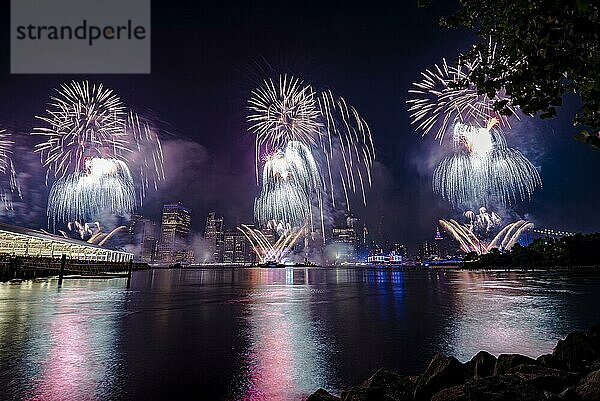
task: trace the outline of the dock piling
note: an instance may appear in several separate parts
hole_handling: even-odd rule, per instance
[[[66,264],[66,254],[62,254],[61,259],[61,265],[59,275],[58,285],[59,287],[62,286],[63,279],[65,266]]]
[[[133,259],[132,258],[129,262],[128,270],[127,281],[127,288],[129,289],[130,287],[132,272]]]

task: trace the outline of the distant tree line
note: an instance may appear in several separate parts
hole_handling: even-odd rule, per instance
[[[600,233],[593,234],[579,234],[572,236],[566,236],[558,239],[550,238],[542,238],[534,240],[530,245],[524,247],[517,243],[510,251],[502,252],[494,248],[489,253],[482,255],[472,252],[465,256],[465,266],[482,267],[547,267],[570,266],[600,266]]]

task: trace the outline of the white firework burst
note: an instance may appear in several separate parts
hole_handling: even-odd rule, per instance
[[[134,183],[128,167],[123,161],[115,159],[91,158],[84,162],[85,168],[84,172],[77,172],[66,175],[55,182],[50,191],[47,209],[48,219],[54,226],[59,221],[69,222],[78,221],[89,221],[103,214],[111,214],[123,216],[133,213],[135,206],[135,192]]]
[[[487,205],[500,203],[506,205],[521,201],[529,200],[537,187],[541,187],[542,183],[538,171],[524,155],[517,150],[507,146],[505,138],[499,130],[493,129],[494,120],[484,128],[471,126],[460,123],[456,123],[454,127],[454,148],[452,154],[444,158],[436,168],[433,177],[433,190],[457,208],[468,207],[475,205]]]
[[[349,193],[360,193],[366,205],[365,189],[372,184],[371,171],[375,155],[373,143],[369,126],[354,107],[348,104],[344,98],[334,95],[332,91],[318,91],[300,79],[280,74],[277,85],[272,79],[265,80],[259,88],[253,91],[248,103],[250,130],[255,136],[257,181],[261,154],[270,152],[274,149],[282,149],[288,144],[296,142],[308,148],[312,159],[318,160],[315,164],[322,187],[322,193],[328,193],[335,208],[337,193],[342,192],[346,206],[350,206]]]
[[[64,84],[57,91],[57,95],[52,97],[45,115],[36,117],[46,125],[34,128],[32,134],[44,136],[45,141],[36,145],[35,151],[40,153],[43,166],[47,168],[47,176],[53,174],[55,178],[61,178],[70,173],[75,173],[84,169],[84,158],[97,157],[109,157],[125,160],[130,151],[128,137],[126,130],[126,109],[118,96],[111,90],[106,88],[101,84],[90,84],[86,81],[80,82],[74,81],[68,84]]]
[[[435,65],[433,69],[427,69],[421,73],[422,77],[421,81],[413,83],[413,87],[408,91],[411,97],[407,102],[409,106],[409,115],[412,123],[424,136],[435,131],[435,138],[441,142],[446,134],[456,122],[477,126],[493,118],[497,119],[501,128],[510,128],[510,119],[513,115],[517,119],[516,109],[511,106],[509,101],[507,105],[510,115],[504,115],[495,110],[493,106],[496,101],[509,99],[505,97],[503,90],[498,91],[494,97],[490,98],[485,94],[480,94],[475,86],[469,83],[469,76],[480,64],[480,60],[461,62],[455,66],[449,65],[444,58],[441,65]],[[496,57],[495,45],[491,44],[486,56],[480,54],[480,57]]]
[[[11,135],[4,130],[0,130],[0,203],[5,210],[13,210],[13,201],[15,197],[22,198],[21,191],[16,172],[12,159],[12,149],[14,145],[14,141],[11,139]]]
[[[91,84],[86,81],[74,82],[62,85],[49,103],[45,115],[36,117],[45,125],[33,129],[32,135],[43,136],[44,141],[36,145],[35,151],[40,154],[42,165],[47,169],[46,182],[53,180],[48,206],[49,221],[75,221],[79,218],[93,218],[98,212],[111,212],[118,215],[129,214],[135,209],[137,192],[140,207],[149,188],[158,189],[159,182],[164,180],[164,160],[158,132],[150,121],[127,109],[115,93],[101,84]]]
[[[267,157],[263,170],[262,181],[262,192],[255,202],[255,217],[261,226],[272,224],[279,227],[298,227],[308,224],[313,224],[313,203],[321,205],[321,183],[317,165],[309,149],[299,141],[290,141],[284,150],[278,150]]]

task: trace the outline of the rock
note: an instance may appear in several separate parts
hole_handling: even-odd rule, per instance
[[[600,324],[597,324],[593,326],[587,331],[587,336],[597,356],[600,356]]]
[[[385,369],[379,369],[377,372],[363,383],[361,387],[370,388],[379,388],[383,389],[385,395],[395,400],[399,401],[412,400],[416,382],[416,377],[403,377],[392,371]]]
[[[306,401],[340,401],[340,398],[335,396],[331,394],[327,391],[321,388],[322,389],[319,389],[308,397]]]
[[[575,371],[579,371],[584,369],[592,364],[596,358],[596,354],[588,337],[583,332],[572,332],[563,340],[559,340],[552,354],[556,361],[564,367],[564,368]]]
[[[359,387],[354,387],[349,390],[343,391],[341,395],[341,401],[394,401],[393,398],[386,396],[384,390],[378,387],[369,388]]]
[[[544,354],[535,359],[540,365],[548,367],[555,368],[559,367],[557,362],[555,358],[550,354]]]
[[[523,355],[517,354],[502,354],[498,356],[498,358],[495,367],[494,374],[497,375],[505,374],[512,368],[522,364],[528,364],[532,365],[537,364],[537,361],[533,359]]]
[[[574,385],[580,380],[580,375],[573,373],[538,365],[532,365],[522,364],[508,370],[508,374],[513,374],[523,379],[526,383],[530,384],[540,390],[555,393],[560,393],[570,386]]]
[[[575,390],[578,397],[583,401],[596,401],[600,400],[600,369],[587,375],[580,383]]]
[[[546,401],[543,392],[525,382],[517,376],[513,375],[502,375],[500,376],[492,376],[484,378],[477,378],[469,380],[463,385],[450,388],[441,391],[435,394],[431,399],[433,401],[520,401],[524,400],[531,401]]]
[[[577,395],[577,394],[574,387],[570,387],[565,390],[559,394],[557,399],[561,401],[581,401]]]
[[[497,359],[496,357],[489,353],[485,351],[480,351],[469,361],[465,363],[465,367],[470,377],[487,377],[493,375]]]
[[[435,394],[431,399],[431,401],[469,401],[466,397],[465,390],[465,385],[460,385],[458,386],[454,386],[443,390]]]
[[[466,372],[464,367],[456,358],[446,356],[442,354],[437,354],[430,363],[425,373],[422,374],[416,384],[414,395],[414,400],[427,400],[434,394],[444,389],[457,385],[463,384],[465,379]]]

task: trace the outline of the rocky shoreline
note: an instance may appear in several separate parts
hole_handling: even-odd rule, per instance
[[[438,354],[433,358],[425,372],[416,376],[403,376],[386,369],[381,369],[360,385],[343,391],[339,397],[320,389],[308,397],[307,401],[484,401],[515,401],[519,400],[546,401],[600,401],[600,323],[585,332],[572,332],[564,339],[559,341],[551,354],[542,355],[536,359],[517,354],[502,354],[496,357],[485,351],[480,351],[468,362],[462,363],[452,356]]]

